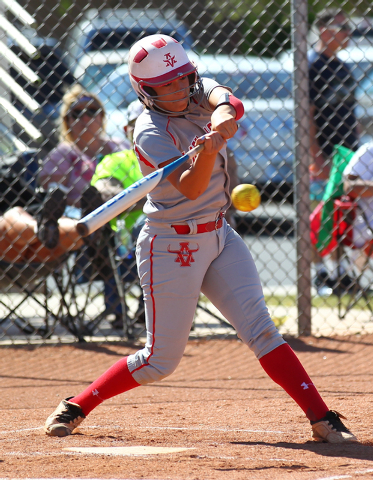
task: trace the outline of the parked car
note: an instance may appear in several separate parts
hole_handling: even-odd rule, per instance
[[[115,69],[127,62],[128,52],[119,50],[117,51],[102,52],[94,51],[82,55],[74,70],[74,75],[79,83],[86,89],[91,90],[95,89],[100,84],[101,80],[105,80]]]
[[[128,9],[123,8],[113,9],[106,8],[101,10],[89,9],[83,19],[73,29],[66,44],[66,49],[69,54],[70,66],[79,63],[84,54],[95,52],[122,52],[123,56],[136,41],[145,36],[157,33],[162,33],[172,36],[182,43],[186,49],[190,49],[195,42],[184,22],[178,19],[174,10],[170,9],[161,10],[152,8],[142,9],[138,8]]]
[[[268,61],[254,57],[218,55],[206,55],[199,57],[191,53],[190,58],[197,63],[200,75],[209,77],[224,85],[230,86],[235,94],[244,101],[245,114],[239,125],[238,133],[229,142],[229,146],[234,152],[238,166],[238,174],[241,182],[254,183],[266,186],[270,184],[281,187],[292,183],[293,158],[292,112],[293,108],[291,71],[286,69],[278,61]],[[123,64],[114,70],[107,78],[103,78],[93,90],[105,104],[107,115],[107,130],[109,135],[116,136],[124,135],[123,127],[126,123],[126,113],[127,105],[136,98],[130,83],[127,64]]]

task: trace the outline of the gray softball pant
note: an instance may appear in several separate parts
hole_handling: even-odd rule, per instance
[[[248,248],[242,239],[224,220],[221,228],[208,233],[178,235],[170,225],[146,224],[139,235],[136,251],[138,270],[145,301],[147,339],[145,347],[128,357],[128,367],[135,380],[142,385],[161,380],[173,372],[182,358],[189,335],[199,297],[201,291],[212,302],[235,329],[239,337],[254,353],[258,359],[285,342],[272,321],[265,303],[262,288],[257,270]]]

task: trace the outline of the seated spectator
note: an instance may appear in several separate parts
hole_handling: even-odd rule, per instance
[[[82,193],[89,186],[97,165],[106,155],[130,148],[130,142],[109,138],[105,133],[105,109],[98,97],[86,91],[79,85],[75,85],[64,95],[60,115],[61,132],[59,145],[50,152],[44,160],[39,176],[39,182],[44,189],[54,182],[66,189],[66,198],[67,204],[66,215],[78,219],[91,211],[100,204],[93,198],[87,198],[90,192],[88,191],[86,197],[86,204],[83,210],[80,210]],[[96,244],[86,248],[85,254],[80,257],[81,266],[83,270],[81,281],[87,281],[90,277],[88,270],[92,259],[89,255],[94,254],[95,266],[98,276],[95,278],[104,280],[105,290],[105,304],[109,312],[112,308],[112,303],[120,304],[113,270],[107,266],[105,261],[101,262],[103,256],[107,256],[107,252],[104,246]]]
[[[347,165],[343,173],[344,183],[344,192],[357,202],[360,208],[360,212],[355,216],[353,231],[353,243],[355,247],[360,248],[366,247],[372,240],[373,218],[373,142],[365,144],[359,148]]]
[[[126,141],[111,139],[105,134],[105,110],[98,97],[86,91],[79,85],[75,85],[64,96],[60,116],[61,129],[60,142],[57,147],[50,152],[44,160],[39,176],[39,183],[46,189],[52,181],[64,185],[67,189],[67,205],[79,207],[81,194],[85,187],[89,185],[98,163],[105,155],[130,148],[130,144]]]

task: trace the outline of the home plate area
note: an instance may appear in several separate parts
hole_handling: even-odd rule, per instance
[[[128,456],[151,455],[155,455],[175,453],[182,452],[187,450],[191,450],[194,448],[186,448],[164,447],[142,446],[133,446],[131,447],[73,447],[65,448],[62,450],[88,454],[115,455]]]

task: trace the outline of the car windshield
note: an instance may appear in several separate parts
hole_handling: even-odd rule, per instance
[[[100,83],[101,80],[106,78],[114,71],[117,66],[116,64],[106,64],[102,65],[90,65],[85,69],[85,73],[78,79],[81,85],[86,89],[91,90]]]
[[[103,51],[121,49],[129,49],[138,40],[146,36],[160,33],[158,28],[154,27],[154,28],[149,27],[145,29],[139,28],[131,28],[131,30],[123,29],[111,30],[113,29],[102,29],[99,31],[92,31],[92,35],[88,37],[86,51],[98,50]],[[171,36],[171,35],[177,40],[182,43],[183,39],[172,27],[166,28],[163,28],[161,33]]]
[[[124,109],[128,107],[129,103],[130,103],[138,98],[131,85],[128,73],[120,75],[115,72],[113,74],[101,81],[93,91],[98,96],[105,106],[108,111],[119,109]]]
[[[239,98],[244,99],[269,99],[276,98],[283,99],[290,98],[292,94],[292,83],[291,74],[285,71],[275,73],[268,71],[263,73],[251,72],[248,73],[238,72],[232,74],[223,72],[214,75],[207,73],[204,75],[214,79],[220,84],[230,87],[235,95]]]

